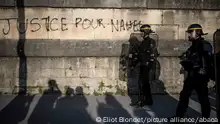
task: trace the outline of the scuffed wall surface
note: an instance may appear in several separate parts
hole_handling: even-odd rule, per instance
[[[4,8],[0,9],[0,57],[1,70],[0,75],[0,91],[9,93],[16,92],[19,84],[19,58],[17,58],[17,46],[19,38],[19,33],[25,33],[25,38],[24,51],[27,58],[27,74],[27,85],[29,92],[36,93],[40,93],[47,87],[48,79],[55,79],[60,89],[64,92],[67,85],[73,87],[80,86],[84,86],[84,92],[88,94],[99,94],[109,92],[116,94],[125,94],[127,89],[127,82],[119,79],[120,66],[119,61],[122,49],[122,44],[128,41],[130,33],[137,32],[140,25],[146,23],[151,24],[153,29],[159,36],[159,51],[161,55],[159,59],[161,67],[160,79],[163,83],[166,90],[172,93],[179,93],[182,86],[183,76],[179,74],[180,66],[177,56],[187,48],[188,44],[185,40],[185,31],[188,25],[192,23],[200,23],[204,28],[204,32],[210,33],[205,37],[211,42],[213,33],[220,24],[220,12],[208,10],[178,10],[146,9],[113,9],[107,8],[103,9],[79,8],[35,8],[25,8],[25,18],[24,20],[25,30],[17,30],[19,26],[17,22],[18,18],[17,9],[11,8]],[[154,93],[159,93],[157,83],[153,82],[152,85]]]
[[[41,93],[44,89],[48,88],[48,81],[51,79],[55,79],[59,87],[64,93],[66,85],[76,89],[77,86],[82,86],[86,94],[102,94],[107,92],[119,94],[126,94],[127,86],[127,82],[119,80],[119,71],[121,71],[119,67],[119,57],[84,57],[86,58],[78,57],[59,57],[55,58],[51,57],[45,58],[27,58],[27,82],[28,92],[35,93]],[[183,76],[178,73],[180,67],[178,63],[178,59],[174,57],[170,58],[163,57],[159,59],[161,68],[160,79],[164,84],[166,91],[173,93],[178,93],[182,85]],[[19,58],[1,58],[0,61],[1,67],[0,74],[1,80],[0,87],[2,92],[16,92],[19,82],[19,63]],[[158,91],[158,87],[156,83],[152,81],[152,93],[162,93],[162,91]]]
[[[151,24],[153,29],[159,36],[159,49],[162,56],[176,56],[186,49],[185,34],[186,27],[192,23],[199,23],[204,27],[204,31],[210,34],[205,37],[211,41],[213,33],[220,24],[220,11],[183,10],[148,10],[138,9],[134,10],[124,9],[78,9],[44,8],[25,8],[25,18],[24,20],[25,30],[18,30],[17,15],[17,9],[0,9],[0,27],[2,30],[0,31],[1,43],[1,47],[0,56],[15,56],[17,55],[15,47],[18,39],[19,33],[26,33],[25,38],[26,38],[25,49],[26,56],[92,56],[96,55],[101,56],[120,56],[121,44],[129,39],[130,34],[138,31],[139,26],[146,23]],[[106,51],[101,54],[99,51]],[[90,13],[97,13],[95,14],[88,14]],[[112,51],[109,54],[108,51]]]
[[[18,32],[22,33],[26,33],[26,39],[58,39],[63,40],[67,39],[88,40],[94,39],[99,40],[127,40],[131,32],[137,32],[140,25],[146,23],[151,24],[153,29],[160,35],[160,39],[166,39],[170,40],[185,39],[184,33],[188,25],[192,23],[200,23],[204,28],[207,33],[212,33],[208,36],[210,40],[213,33],[220,24],[220,15],[219,11],[212,11],[190,10],[149,10],[137,9],[133,10],[127,9],[85,9],[43,8],[25,8],[25,30],[18,30],[18,24],[17,22],[18,18],[16,9],[0,9],[0,13],[2,13],[0,17],[0,28],[3,29],[0,34],[0,37],[6,39],[18,39]],[[89,14],[91,13],[97,13],[95,14]]]
[[[24,6],[29,7],[62,7],[91,8],[144,8],[153,9],[151,8],[158,9],[202,9],[219,10],[220,6],[220,4],[219,0],[79,0],[36,0],[24,0]],[[15,6],[15,1],[13,0],[1,0],[0,2],[0,6],[7,7],[11,7]]]

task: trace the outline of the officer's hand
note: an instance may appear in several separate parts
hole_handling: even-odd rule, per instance
[[[199,70],[199,74],[204,75],[206,74],[206,72],[204,68],[202,68]]]

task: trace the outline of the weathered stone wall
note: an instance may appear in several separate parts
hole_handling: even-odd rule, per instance
[[[48,88],[48,81],[51,79],[55,79],[60,89],[63,91],[65,86],[69,86],[74,88],[78,86],[82,86],[85,93],[93,94],[109,92],[118,94],[122,94],[126,93],[127,88],[127,83],[119,79],[119,57],[88,57],[84,58],[80,57],[48,57],[44,58],[40,57],[32,57],[27,59],[27,87],[29,88],[29,92],[36,93],[40,92],[47,88]],[[0,84],[1,88],[0,90],[6,92],[16,92],[19,85],[19,58],[10,58],[6,57],[1,59],[0,63],[1,65],[0,76],[1,82]],[[165,57],[161,57],[159,60],[161,68],[160,79],[164,83],[166,90],[169,90],[173,92],[178,92],[178,86],[181,86],[181,82],[183,78],[178,72],[180,68],[177,58],[173,57],[169,58]],[[156,88],[152,92],[157,93]],[[153,84],[152,87],[156,87]]]
[[[140,25],[147,23],[152,25],[153,30],[155,30],[159,36],[159,44],[158,48],[161,55],[159,59],[161,68],[160,79],[163,83],[167,91],[174,93],[178,93],[182,86],[183,76],[179,74],[180,66],[177,56],[187,48],[188,44],[185,40],[185,31],[188,25],[192,23],[200,23],[204,28],[204,32],[210,33],[205,37],[212,42],[212,36],[216,28],[220,27],[220,18],[219,5],[218,1],[204,0],[198,4],[187,1],[183,2],[164,0],[164,2],[154,0],[142,0],[134,1],[112,0],[91,2],[87,1],[83,1],[76,3],[77,1],[64,0],[60,2],[48,0],[34,2],[29,0],[25,1],[25,6],[23,18],[19,16],[21,11],[15,8],[15,3],[12,1],[5,0],[0,2],[0,6],[4,6],[0,11],[0,63],[1,67],[0,74],[0,92],[16,92],[18,86],[22,84],[22,80],[26,80],[29,91],[34,93],[41,92],[47,87],[47,83],[49,79],[55,79],[60,89],[63,91],[65,86],[69,86],[74,87],[79,86],[83,86],[85,94],[98,94],[108,92],[119,94],[123,94],[126,92],[127,82],[119,79],[120,69],[120,65],[119,61],[122,49],[122,44],[128,41],[130,34],[138,31]],[[24,52],[27,57],[27,62],[22,63],[26,65],[22,65],[17,53],[19,41],[24,41]],[[20,21],[24,22],[23,30],[18,29]],[[153,83],[153,92],[157,92],[157,86]],[[21,66],[27,66],[27,70],[21,70]],[[23,78],[21,73],[28,74]],[[50,7],[59,7],[57,8],[48,8]],[[188,10],[184,9],[191,8]]]
[[[198,9],[205,10],[203,9],[215,10],[219,10],[220,6],[220,4],[219,0],[79,0],[36,0],[24,0],[24,6],[29,7],[61,7],[82,8],[131,8],[135,8],[154,9]],[[16,4],[15,0],[1,0],[0,2],[0,6],[7,7],[12,7],[16,6]]]
[[[25,8],[25,14],[24,25],[25,29],[22,30],[18,29],[19,25],[18,20],[18,14],[17,9],[1,9],[0,22],[0,27],[2,30],[0,31],[1,45],[6,46],[1,49],[1,55],[16,56],[17,54],[15,49],[13,49],[16,45],[19,38],[19,32],[25,35],[26,42],[25,45],[25,52],[26,56],[93,56],[99,54],[96,56],[119,56],[121,49],[121,45],[123,41],[128,41],[130,33],[138,31],[140,25],[146,23],[151,24],[153,29],[156,31],[159,36],[159,49],[162,56],[177,56],[185,47],[185,31],[188,25],[192,23],[199,23],[204,27],[204,31],[210,34],[205,37],[209,40],[212,40],[212,36],[217,27],[220,25],[220,15],[219,11],[183,10],[147,10],[137,9],[133,10],[125,9],[72,9],[50,8]],[[25,39],[22,36],[21,39]]]

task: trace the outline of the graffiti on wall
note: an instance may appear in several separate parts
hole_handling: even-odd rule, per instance
[[[139,20],[131,20],[117,19],[113,19],[105,20],[101,18],[96,19],[82,18],[78,17],[78,18],[73,19],[73,22],[67,22],[67,18],[63,17],[59,18],[56,18],[48,16],[47,17],[39,18],[26,18],[24,24],[26,28],[23,30],[19,30],[19,23],[17,18],[8,18],[0,19],[0,23],[2,24],[3,22],[4,26],[1,32],[5,35],[7,35],[10,33],[12,26],[13,22],[16,21],[16,26],[19,33],[24,33],[28,30],[30,30],[32,32],[37,32],[42,29],[46,29],[46,31],[68,31],[70,27],[70,26],[74,26],[70,28],[81,28],[85,30],[90,29],[95,29],[93,30],[100,28],[104,29],[109,28],[113,32],[131,31],[135,32],[139,30],[141,23],[141,21]]]

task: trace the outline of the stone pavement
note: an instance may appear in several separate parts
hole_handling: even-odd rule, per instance
[[[51,95],[44,95],[24,96],[2,95],[0,97],[0,124],[63,124],[94,124],[100,121],[95,119],[98,117],[108,117],[106,121],[116,122],[122,122],[122,116],[128,119],[131,118],[130,122],[139,122],[134,120],[135,117],[140,119],[147,117],[149,122],[150,117],[156,117],[161,119],[170,117],[174,116],[176,107],[178,100],[178,95],[153,95],[154,105],[149,107],[139,108],[130,107],[129,104],[130,100],[128,96],[85,96],[81,95],[73,96],[62,96],[59,94],[53,94]],[[200,106],[196,97],[193,95],[190,101],[188,110],[185,117],[201,117]],[[211,94],[210,97],[211,104],[212,106],[211,117],[216,117],[215,106],[215,94]],[[144,121],[147,123],[147,120]]]

